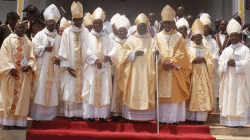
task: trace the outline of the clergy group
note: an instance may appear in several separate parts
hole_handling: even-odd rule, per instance
[[[142,13],[137,16],[132,26],[126,15],[115,14],[110,21],[106,21],[106,14],[100,6],[92,13],[85,13],[82,4],[74,1],[71,7],[72,20],[68,20],[60,15],[58,8],[53,4],[47,7],[43,13],[44,23],[38,18],[31,17],[37,13],[35,6],[29,6],[26,10],[29,16],[26,20],[19,20],[18,15],[11,13],[7,16],[9,22],[1,27],[0,31],[6,29],[8,33],[2,42],[0,53],[0,124],[4,124],[4,129],[27,129],[27,117],[39,121],[52,121],[59,117],[64,117],[71,121],[86,121],[90,123],[97,121],[104,123],[124,121],[132,123],[150,123],[154,120],[167,124],[175,124],[186,121],[187,123],[204,124],[209,114],[216,110],[217,103],[219,103],[220,123],[230,127],[243,127],[250,124],[250,72],[250,52],[242,39],[242,27],[240,22],[234,18],[229,21],[219,21],[220,31],[213,37],[211,29],[211,18],[209,14],[203,12],[195,21],[192,16],[181,17],[179,12],[183,7],[178,8],[176,13],[172,6],[166,5],[161,12],[161,23],[154,19],[155,14],[151,12],[148,16]],[[60,21],[60,27],[56,31],[56,24]],[[157,103],[159,112],[155,112]],[[222,32],[227,31],[227,36]],[[158,114],[159,120],[155,119]],[[14,18],[16,22],[13,26]]]

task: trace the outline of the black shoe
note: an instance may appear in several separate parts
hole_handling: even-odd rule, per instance
[[[138,122],[141,124],[151,124],[151,121],[141,121],[143,122]]]
[[[240,128],[240,126],[227,126],[225,127],[236,128]]]
[[[125,119],[125,123],[132,123],[127,119]]]
[[[26,130],[28,128],[26,127],[15,126],[15,129],[20,130]]]
[[[204,125],[206,123],[203,121],[196,121],[195,123],[200,125]]]
[[[189,124],[196,124],[196,122],[194,121],[188,120],[184,121]]]
[[[175,125],[178,125],[180,123],[178,122],[175,122],[171,124]]]
[[[87,122],[95,122],[95,119],[93,118],[88,118]]]
[[[112,117],[112,122],[120,122],[120,117]]]
[[[99,122],[106,123],[108,121],[106,119],[102,118],[101,119],[100,117]]]
[[[77,117],[77,121],[86,121],[81,117]]]
[[[68,117],[68,121],[74,121],[74,117],[70,117],[69,119]]]
[[[7,126],[5,124],[3,129],[6,130],[13,130],[14,128],[14,126]]]

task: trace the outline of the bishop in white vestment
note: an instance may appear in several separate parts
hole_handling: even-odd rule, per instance
[[[219,107],[221,112],[220,123],[227,126],[236,127],[241,127],[250,124],[250,110],[249,106],[250,96],[250,75],[249,71],[250,67],[250,52],[249,48],[244,45],[240,42],[240,38],[241,26],[235,19],[231,19],[227,27],[227,31],[230,37],[231,45],[223,50],[219,60],[219,70],[221,81],[219,92]]]
[[[83,10],[81,2],[73,2],[71,9],[73,20],[73,24],[64,30],[61,41],[61,45],[59,51],[59,56],[61,59],[60,65],[62,72],[60,76],[61,82],[61,88],[63,97],[64,105],[63,111],[65,116],[69,117],[69,118],[73,119],[73,117],[79,117],[79,120],[82,116],[82,101],[81,97],[83,88],[84,74],[83,70],[86,58],[90,55],[88,50],[89,46],[89,34],[88,29],[82,26],[83,20]]]
[[[91,122],[95,118],[99,118],[99,122],[106,122],[105,119],[109,117],[110,111],[110,103],[112,92],[111,66],[113,62],[112,63],[112,58],[116,51],[115,47],[113,45],[113,41],[103,30],[103,23],[106,17],[105,13],[102,9],[98,7],[92,15],[93,17],[93,28],[89,36],[89,40],[91,44],[90,50],[93,52],[94,56],[90,56],[86,61],[87,64],[84,70],[85,74],[83,93],[82,95],[83,101],[83,118],[88,118]],[[96,65],[95,66],[96,62],[101,63]]]
[[[34,44],[34,51],[36,55],[37,61],[37,78],[35,82],[34,99],[31,105],[30,116],[32,119],[39,120],[53,120],[57,114],[58,98],[60,90],[59,79],[59,69],[60,71],[59,62],[56,65],[56,61],[58,61],[58,53],[60,45],[61,37],[57,32],[55,28],[56,24],[60,17],[60,13],[56,6],[52,4],[44,10],[44,15],[46,22],[46,27],[42,31],[38,32],[32,41]]]

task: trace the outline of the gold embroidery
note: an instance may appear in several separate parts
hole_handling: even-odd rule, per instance
[[[82,103],[81,94],[82,94],[83,84],[83,66],[82,55],[81,32],[74,32],[75,34],[75,41],[74,39],[75,45],[75,72],[76,76],[75,81],[75,97],[76,103]]]
[[[49,107],[50,105],[52,90],[53,81],[54,67],[54,58],[52,54],[51,55],[49,58],[49,62],[47,70],[47,77],[45,89],[45,107]],[[54,51],[54,46],[53,49]]]
[[[174,48],[175,49],[177,48],[176,44],[180,38],[180,35],[179,37],[174,29],[172,32],[173,35],[168,35],[165,31],[164,33],[166,34],[159,34],[157,40],[158,38],[158,44],[160,52],[162,59],[162,61],[170,62],[170,61],[173,57]],[[171,70],[169,71],[164,71],[160,73],[159,78],[159,97],[162,98],[171,98],[172,90],[172,75],[173,71]]]
[[[101,107],[102,106],[101,102],[102,92],[102,73],[98,74],[96,71],[95,84],[95,93],[94,98],[95,102],[94,105],[96,107]]]
[[[210,96],[212,93],[212,77],[210,76],[212,71],[210,73],[209,68],[213,67],[209,59],[211,59],[213,60],[211,55],[210,53],[210,57],[207,52],[210,52],[209,49],[208,49],[203,46],[202,47],[204,50],[205,48],[205,53],[204,58],[205,58],[207,62],[205,63],[198,64],[194,64],[192,65],[193,69],[193,71],[191,79],[191,89],[190,91],[191,95],[190,104],[188,104],[189,108],[189,111],[211,111],[213,106],[212,103]],[[192,62],[195,56],[196,48],[196,46],[192,46],[192,48],[188,48],[191,50],[189,52],[191,60],[190,58],[191,63]]]
[[[45,90],[45,107],[49,107],[50,105],[52,90],[53,83],[54,67],[54,58],[55,50],[55,46],[54,44],[52,52],[46,52],[49,53],[49,59],[48,61],[47,76]],[[52,38],[55,38],[56,35],[50,36],[52,35],[45,34],[48,36]]]
[[[14,86],[14,97],[13,102],[11,108],[7,113],[13,115],[14,115],[16,108],[16,106],[18,102],[20,94],[19,94],[21,91],[21,87],[20,80],[23,75],[22,74],[22,69],[21,64],[20,64],[22,60],[24,57],[23,53],[22,52],[22,47],[24,44],[24,42],[18,39],[15,43],[17,46],[16,50],[18,51],[14,56],[14,57],[17,61],[13,64],[15,64],[15,68],[16,68],[18,72],[17,77],[15,77]]]
[[[96,70],[95,83],[95,92],[94,99],[95,101],[94,106],[97,107],[101,107],[102,105],[101,100],[102,102],[102,79],[103,73],[98,73]],[[100,61],[101,60],[102,63],[104,55],[104,54],[102,42],[102,36],[98,37],[96,37],[97,47],[97,57]]]
[[[25,116],[18,116],[9,114],[5,115],[1,113],[0,116],[1,119],[8,120],[22,121],[27,121],[27,117]]]

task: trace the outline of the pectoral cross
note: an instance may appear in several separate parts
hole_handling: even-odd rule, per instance
[[[231,59],[235,60],[234,59],[234,53],[236,48],[234,49],[233,47],[233,53],[231,57]]]
[[[171,52],[172,52],[170,48],[168,48],[167,53],[167,55],[171,57]]]
[[[201,56],[201,52],[199,51],[198,53],[200,54],[197,56]]]

